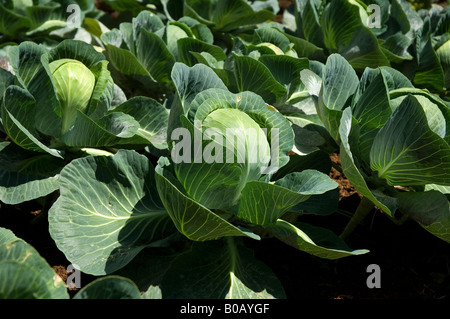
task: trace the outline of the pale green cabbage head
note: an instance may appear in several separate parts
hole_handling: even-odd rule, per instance
[[[59,100],[61,109],[62,127],[61,133],[63,134],[67,132],[74,123],[77,115],[77,110],[85,113],[88,107],[95,86],[96,80],[95,76],[90,69],[85,66],[82,62],[72,59],[60,59],[50,63],[50,68],[54,81],[58,100]]]

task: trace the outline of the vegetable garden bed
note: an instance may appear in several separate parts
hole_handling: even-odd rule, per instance
[[[29,2],[0,0],[0,190],[0,299],[113,299],[117,298],[172,299],[272,298],[290,299],[448,299],[450,292],[450,105],[446,91],[450,84],[450,12],[445,3],[409,2],[401,0],[193,1],[75,1]]]

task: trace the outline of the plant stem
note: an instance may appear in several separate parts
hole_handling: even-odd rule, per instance
[[[356,211],[343,231],[340,236],[343,239],[347,238],[356,228],[371,211],[372,210],[374,206],[372,202],[365,197],[362,197],[362,198],[358,206]]]
[[[400,218],[393,217],[388,215],[387,216],[394,224],[400,226],[406,221],[409,219],[409,216],[405,214],[401,215],[400,214]]]

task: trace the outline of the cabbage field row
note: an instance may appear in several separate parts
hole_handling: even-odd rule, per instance
[[[450,244],[450,101],[447,95],[450,84],[450,8],[432,2],[420,7],[405,0],[221,0],[0,0],[0,299],[114,299],[118,298],[147,299],[232,299],[289,298],[286,287],[269,265],[255,256],[255,243],[263,250],[266,242],[292,248],[292,254],[307,255],[320,260],[358,259],[373,252],[350,238],[369,214],[380,215],[400,229],[406,222],[418,225],[417,237],[432,237]],[[56,249],[72,272],[60,275],[45,251],[46,244]],[[1,214],[30,207],[34,218],[2,223]],[[342,209],[341,202],[351,194],[355,207]],[[344,216],[346,225],[333,227],[333,217]],[[77,285],[80,273],[90,277],[89,284]],[[43,234],[31,231],[36,224],[46,226]],[[33,244],[47,239],[45,246]]]

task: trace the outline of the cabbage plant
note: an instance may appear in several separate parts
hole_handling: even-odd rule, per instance
[[[184,16],[176,20],[169,20],[164,24],[160,17],[148,11],[142,11],[131,22],[124,22],[120,26],[102,34],[101,38],[105,49],[105,54],[113,67],[112,71],[116,80],[126,91],[128,95],[144,95],[160,99],[171,96],[175,91],[170,77],[170,73],[175,62],[181,62],[189,66],[199,63],[207,65],[215,71],[230,90],[236,92],[250,90],[262,96],[265,101],[277,107],[304,94],[304,88],[299,80],[298,73],[304,68],[308,68],[308,60],[298,58],[297,49],[301,52],[302,45],[296,45],[277,28],[271,25],[254,26],[254,32],[243,32],[231,38],[229,46],[220,46],[220,40],[207,24],[203,24],[188,16]],[[264,81],[254,81],[263,77]]]
[[[0,3],[0,42],[4,45],[10,43],[19,44],[25,41],[32,41],[43,44],[49,47],[55,46],[62,40],[67,38],[78,39],[91,39],[86,29],[81,27],[83,26],[86,18],[92,22],[101,17],[103,13],[96,9],[94,1],[90,0],[75,1],[71,0],[45,1],[37,1],[25,0],[21,1],[11,0],[2,0]],[[70,8],[75,8],[76,5],[79,20],[75,22],[73,26],[68,22],[74,17]]]
[[[125,89],[128,95],[144,95],[162,99],[173,92],[174,88],[170,78],[170,74],[174,63],[178,61],[190,65],[196,63],[195,53],[207,52],[219,60],[224,60],[226,56],[223,49],[213,44],[214,38],[209,28],[196,20],[188,17],[183,17],[176,21],[167,21],[165,24],[159,16],[145,9],[129,22],[122,22],[120,26],[102,34],[101,39],[105,48],[105,54],[113,67],[114,76],[119,85]]]
[[[285,32],[290,35],[295,42],[300,42],[305,48],[305,56],[323,59],[323,57],[334,53],[338,53],[347,59],[355,69],[362,70],[366,67],[375,67],[390,64],[394,57],[402,60],[410,57],[406,54],[401,56],[383,41],[378,41],[377,34],[386,31],[386,15],[390,7],[389,0],[375,1],[369,3],[379,5],[380,27],[372,27],[370,23],[368,9],[369,2],[363,1],[344,0],[330,1],[299,0],[295,1],[295,30],[287,28]],[[398,15],[404,15],[404,8],[400,5],[400,1],[394,0],[392,6],[392,14],[394,18],[394,4],[398,11]],[[401,41],[395,40],[396,50],[400,51]],[[408,24],[406,16],[403,23]],[[409,11],[414,11],[411,6]],[[400,33],[399,37],[404,34]]]
[[[415,220],[431,233],[448,242],[449,217],[448,188],[450,184],[450,154],[449,137],[450,109],[447,103],[437,96],[425,90],[415,88],[409,80],[398,71],[388,67],[366,68],[360,80],[347,61],[342,56],[335,54],[328,57],[321,79],[317,81],[317,75],[307,70],[302,73],[302,80],[314,79],[308,86],[315,98],[317,112],[323,124],[340,146],[340,155],[342,166],[342,171],[363,198],[360,205],[343,236],[347,236],[355,226],[375,206],[396,221],[408,218]]]
[[[337,52],[347,59],[360,75],[366,67],[390,66],[402,72],[416,87],[425,88],[440,94],[446,94],[448,83],[448,63],[447,50],[449,18],[448,9],[438,5],[433,5],[426,9],[415,10],[409,1],[401,0],[354,1],[347,0],[327,2],[323,1],[297,0],[295,4],[295,25],[290,28],[286,27],[284,31],[290,38],[291,42],[301,44],[303,56],[324,62],[325,57]]]
[[[0,228],[0,273],[3,279],[0,285],[0,299],[68,299],[70,298],[65,282],[54,271],[47,262],[39,253],[36,249],[23,240],[14,235],[12,231],[4,228]],[[137,299],[141,298],[139,290],[135,283],[129,279],[119,276],[109,276],[97,279],[79,290],[73,298],[76,299],[103,299],[107,298],[114,299]]]
[[[449,26],[450,20],[449,9],[434,4],[429,10],[421,9],[419,13],[423,20],[423,26],[417,33],[415,51],[416,62],[413,69],[414,70],[413,77],[414,84],[445,95],[448,90],[450,84],[449,79],[450,76],[448,63],[449,57],[448,49],[449,45],[448,41],[450,32]],[[407,69],[412,67],[405,64],[404,73],[407,74]]]
[[[173,20],[177,20],[182,17],[191,17],[210,27],[216,33],[228,34],[241,32],[248,28],[253,28],[258,24],[274,18],[279,9],[278,1],[271,0],[267,1],[226,0],[222,1],[207,1],[203,0],[199,1],[186,0],[181,2],[172,0],[161,1],[164,7],[164,11],[169,19]]]
[[[5,165],[1,173],[0,200],[5,203],[18,203],[47,195],[58,189],[58,181],[59,171],[74,158],[93,152],[108,154],[114,153],[114,148],[129,147],[140,149],[150,145],[160,149],[166,147],[165,134],[167,125],[164,120],[168,118],[168,111],[156,101],[142,97],[127,100],[120,88],[116,86],[107,68],[108,61],[89,44],[75,40],[65,40],[53,49],[49,50],[33,42],[26,41],[13,48],[9,57],[14,73],[2,70],[1,74],[4,80],[2,88],[1,121],[3,129],[9,140],[1,143],[1,162]],[[154,117],[148,118],[147,113],[151,113]]]
[[[60,103],[61,119],[61,135],[64,135],[73,125],[75,123],[77,112],[86,113],[95,85],[96,79],[94,74],[80,61],[71,59],[60,59],[50,63],[49,66],[55,85],[57,96]]]
[[[233,45],[230,52],[224,61],[207,52],[191,53],[195,58],[196,62],[206,64],[215,71],[230,90],[234,92],[251,91],[261,96],[265,101],[273,106],[278,107],[286,103],[290,104],[304,88],[298,75],[302,69],[309,68],[311,62],[304,58],[300,58],[292,42],[276,26],[262,24],[250,36],[242,34],[233,37]]]
[[[200,63],[192,67],[176,62],[171,75],[176,91],[168,121],[167,142],[170,153],[154,162],[151,155],[123,149],[111,156],[99,155],[75,159],[63,168],[60,174],[60,195],[49,211],[49,231],[56,244],[70,262],[79,266],[81,271],[98,276],[112,274],[129,277],[136,282],[146,283],[139,289],[148,297],[179,298],[201,298],[284,298],[285,293],[277,278],[266,265],[256,260],[245,242],[272,237],[301,251],[323,258],[334,259],[367,253],[364,249],[353,250],[333,232],[301,221],[302,213],[323,214],[314,205],[322,202],[337,190],[337,184],[327,174],[331,168],[316,170],[293,159],[290,152],[294,144],[294,135],[290,122],[280,113],[269,107],[261,97],[250,91],[231,93],[213,70]],[[141,266],[154,271],[136,272]]]
[[[107,56],[117,73],[115,76],[121,85],[132,94],[140,94],[160,98],[173,92],[174,88],[170,78],[170,72],[175,62],[182,62],[189,66],[199,63],[203,63],[213,68],[232,91],[247,90],[249,81],[236,81],[239,77],[245,75],[245,69],[251,69],[256,68],[256,76],[272,77],[265,67],[244,58],[235,63],[240,65],[244,64],[242,73],[234,74],[233,68],[234,62],[232,52],[237,53],[233,44],[235,37],[230,30],[225,31],[217,29],[214,25],[195,14],[175,15],[170,13],[175,4],[169,1],[164,4],[167,21],[163,21],[159,16],[147,10],[142,11],[130,22],[121,23],[119,27],[101,35]],[[262,20],[238,19],[239,15],[250,16],[253,11],[245,1],[224,1],[219,10],[224,10],[223,20],[237,20],[231,24],[237,28],[244,21],[249,25],[250,29],[245,28],[237,33],[245,38],[254,35],[255,41],[253,50],[257,49],[268,55],[282,53],[296,58],[296,53],[287,39],[282,39],[282,34],[276,34],[270,29],[259,29],[256,24],[272,18],[273,14],[266,10],[261,10]],[[286,89],[274,79],[268,79],[256,93],[262,95],[270,104],[283,97]],[[203,4],[195,3],[196,7],[204,7],[214,4],[208,3]],[[259,6],[254,2],[255,8],[264,7],[261,1]],[[190,7],[186,1],[185,8]],[[237,7],[243,4],[247,7]]]

